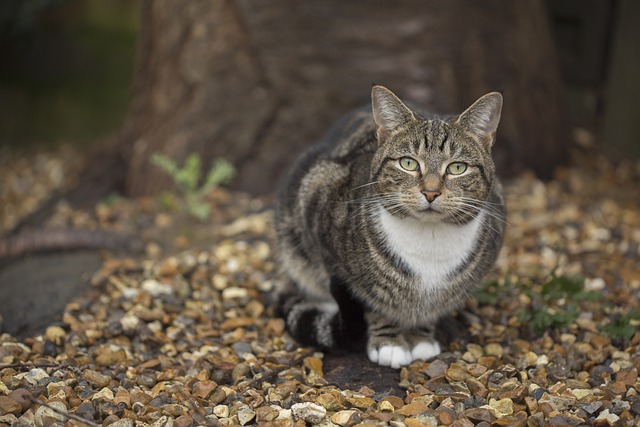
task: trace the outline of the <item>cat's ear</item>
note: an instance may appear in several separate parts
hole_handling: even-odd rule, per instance
[[[481,97],[465,111],[459,117],[457,122],[465,126],[487,149],[491,148],[495,140],[495,134],[500,120],[503,101],[502,95],[497,92],[491,92]]]
[[[395,94],[385,87],[378,85],[374,85],[371,92],[373,116],[376,124],[376,132],[379,140],[386,138],[391,132],[399,126],[415,118],[411,111]]]

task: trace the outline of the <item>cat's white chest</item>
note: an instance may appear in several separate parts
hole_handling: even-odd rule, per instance
[[[441,223],[426,223],[413,219],[402,219],[392,215],[380,207],[379,218],[382,231],[389,247],[414,273],[425,291],[446,285],[447,276],[466,260],[470,256],[483,223],[484,217],[483,211],[476,218],[464,225],[456,225]]]

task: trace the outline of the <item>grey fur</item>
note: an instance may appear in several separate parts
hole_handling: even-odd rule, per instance
[[[502,244],[505,221],[505,209],[501,186],[496,176],[490,152],[502,106],[502,96],[496,92],[485,95],[459,116],[434,116],[409,108],[385,87],[375,85],[372,90],[373,113],[362,108],[344,117],[321,142],[305,153],[291,169],[278,194],[276,221],[279,257],[283,270],[291,280],[281,291],[288,328],[295,338],[327,348],[341,346],[335,335],[336,324],[349,333],[351,305],[334,299],[336,288],[343,287],[363,309],[367,328],[366,342],[370,358],[377,363],[398,367],[420,357],[430,357],[440,351],[430,331],[438,318],[461,306],[481,279],[494,264]],[[458,177],[445,171],[452,162],[462,162],[468,166]],[[399,161],[407,156],[418,162],[418,171],[404,170]],[[299,319],[309,322],[309,313],[316,313],[310,325],[300,325]],[[443,248],[429,247],[429,235]],[[449,254],[465,254],[455,261],[445,257]],[[413,248],[424,248],[425,257]]]

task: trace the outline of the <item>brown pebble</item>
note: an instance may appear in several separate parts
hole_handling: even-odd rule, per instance
[[[413,402],[400,408],[395,413],[402,415],[407,416],[414,416],[424,412],[429,409],[427,405],[420,403],[413,403]]]
[[[404,407],[404,402],[402,398],[395,396],[391,395],[383,398],[381,401],[386,401],[390,403],[394,406],[393,407],[397,409],[402,407],[403,405]]]
[[[436,410],[437,416],[438,419],[441,424],[446,425],[451,425],[456,418],[456,414],[454,410],[449,408],[446,408],[441,406],[441,407]]]
[[[269,406],[263,406],[256,409],[256,422],[260,423],[261,422],[270,422],[276,419],[279,415],[279,411]]]
[[[106,416],[103,421],[102,424],[105,427],[117,422],[121,419],[117,416],[113,414]]]
[[[19,388],[12,391],[8,394],[8,397],[14,400],[20,404],[23,412],[30,408],[32,404],[31,398],[31,394],[28,390],[23,388]]]
[[[211,395],[218,385],[213,381],[208,380],[204,381],[199,381],[194,384],[193,389],[193,395],[203,399],[207,399]]]
[[[354,407],[363,410],[365,410],[374,405],[375,405],[375,401],[371,398],[367,397],[353,397],[351,398],[347,398],[347,401]]]
[[[8,396],[0,396],[0,415],[13,414],[20,414],[22,411],[22,406],[19,402]]]
[[[83,377],[88,381],[96,386],[100,388],[106,387],[111,381],[111,377],[103,374],[99,372],[92,370],[88,369],[83,372]]]

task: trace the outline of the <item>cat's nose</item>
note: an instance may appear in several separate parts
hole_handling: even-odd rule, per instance
[[[439,190],[427,189],[426,189],[421,191],[421,192],[430,203],[434,201],[441,193]]]

